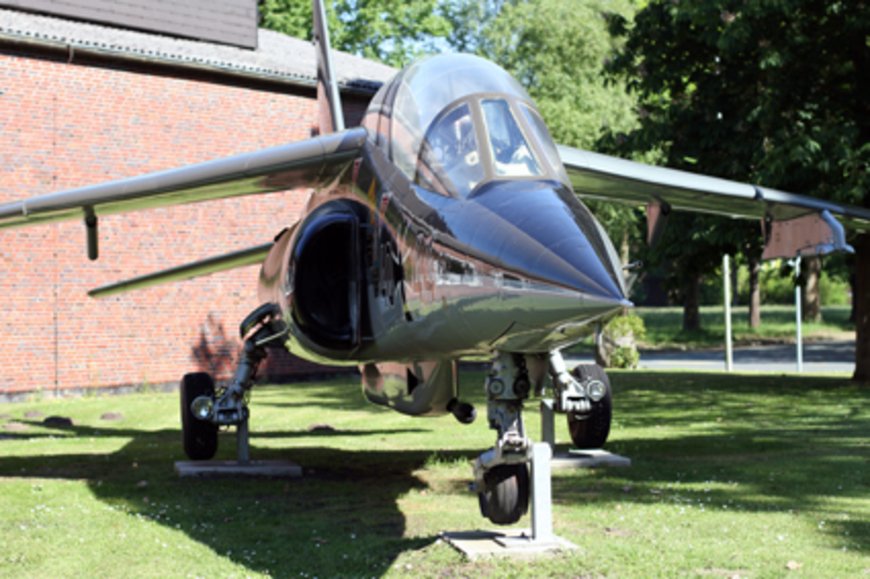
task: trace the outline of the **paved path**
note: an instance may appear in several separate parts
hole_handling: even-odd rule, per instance
[[[724,348],[716,350],[692,351],[641,351],[640,368],[660,370],[671,369],[679,369],[713,371],[725,371],[725,357]],[[805,343],[803,350],[803,367],[805,373],[851,373],[855,369],[855,341],[837,341],[833,342]],[[786,373],[796,373],[796,349],[794,345],[773,345],[769,346],[740,347],[734,349],[734,371],[762,371]],[[590,356],[579,356],[570,358],[569,367],[578,362],[588,363],[592,360]]]

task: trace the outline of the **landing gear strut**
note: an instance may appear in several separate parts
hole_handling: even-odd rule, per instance
[[[207,460],[213,458],[218,448],[217,432],[219,426],[235,425],[237,429],[237,452],[239,462],[249,462],[248,435],[248,420],[249,416],[248,401],[259,364],[266,356],[266,346],[284,337],[287,331],[286,325],[280,318],[280,311],[275,304],[264,304],[247,316],[240,326],[240,333],[245,345],[232,381],[224,388],[216,390],[213,380],[207,373],[193,373],[184,375],[181,385],[181,405],[182,431],[185,454],[192,460]]]
[[[528,466],[532,444],[525,434],[522,418],[523,401],[528,398],[531,387],[524,357],[500,352],[486,381],[487,401],[487,413],[490,427],[498,432],[495,446],[481,455],[475,462],[474,469],[475,482],[474,487],[478,494],[481,514],[496,524],[507,525],[517,522],[528,510],[530,489]]]

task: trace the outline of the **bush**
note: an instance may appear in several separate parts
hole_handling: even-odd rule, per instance
[[[637,368],[640,358],[640,354],[635,345],[631,346],[632,347],[622,346],[615,349],[611,354],[610,363],[609,367],[613,368],[632,369]]]
[[[636,339],[642,339],[646,336],[644,323],[642,318],[632,311],[612,318],[606,325],[604,329],[605,333],[609,333],[612,338],[616,339],[628,336],[632,336]]]
[[[602,338],[596,349],[596,360],[601,366],[612,368],[636,368],[639,362],[640,355],[637,349],[637,340],[645,338],[645,328],[642,318],[633,312],[614,317],[604,326]]]
[[[820,280],[820,289],[822,305],[847,305],[851,303],[851,287],[847,281],[830,276],[823,270]]]

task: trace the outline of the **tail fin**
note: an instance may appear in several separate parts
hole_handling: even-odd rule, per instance
[[[313,34],[318,63],[317,78],[317,97],[319,113],[318,117],[320,134],[342,131],[345,129],[344,120],[337,80],[335,76],[331,55],[328,29],[325,8],[322,0],[313,0]]]

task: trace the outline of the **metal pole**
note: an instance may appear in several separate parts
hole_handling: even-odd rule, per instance
[[[541,437],[542,441],[550,445],[552,450],[555,451],[555,445],[554,408],[554,399],[542,399],[540,408],[541,410]]]
[[[796,325],[796,360],[797,372],[801,373],[803,369],[802,334],[802,302],[801,289],[798,280],[800,274],[801,258],[799,254],[794,261],[795,289]]]
[[[725,366],[726,372],[733,372],[733,353],[732,330],[731,307],[731,287],[730,264],[730,256],[726,254],[723,258],[724,311],[725,321],[725,345],[726,353]]]
[[[534,443],[532,447],[532,459],[531,463],[532,477],[531,485],[532,503],[532,541],[537,542],[549,542],[553,540],[552,517],[551,464],[552,451],[549,443]]]

